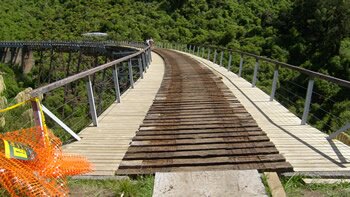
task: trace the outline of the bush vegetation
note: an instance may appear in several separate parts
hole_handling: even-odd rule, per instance
[[[342,0],[331,1],[327,0],[244,0],[172,0],[168,1],[142,0],[92,0],[84,1],[62,0],[3,0],[0,9],[0,40],[84,40],[82,33],[98,31],[108,33],[110,39],[123,40],[143,41],[152,36],[154,40],[236,48],[249,52],[269,57],[346,80],[350,80],[350,15],[350,2]],[[350,111],[349,90],[321,80],[316,80],[311,110],[312,114],[309,119],[310,123],[327,132],[335,131],[346,123],[350,121]],[[285,80],[280,81],[277,98],[293,112],[300,116],[303,110],[303,105],[307,83],[307,77],[288,71],[282,71],[280,77]],[[259,76],[258,86],[268,92],[271,85],[272,67]],[[6,95],[14,95],[17,90],[13,81],[7,79],[8,87]],[[27,82],[38,85],[34,80],[37,73],[32,73]],[[245,77],[251,77],[249,69]],[[269,64],[264,66],[269,69]]]

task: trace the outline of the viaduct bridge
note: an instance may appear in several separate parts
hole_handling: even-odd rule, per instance
[[[84,154],[93,164],[96,170],[87,176],[106,176],[140,174],[151,174],[159,172],[209,171],[224,170],[256,170],[260,172],[297,173],[309,176],[328,177],[350,177],[350,147],[334,138],[350,128],[349,122],[330,136],[307,124],[315,79],[325,81],[350,89],[350,82],[260,56],[233,49],[178,44],[160,43],[153,50],[141,43],[115,42],[0,42],[2,61],[22,64],[23,71],[27,73],[37,65],[44,64],[40,60],[27,62],[36,52],[40,58],[46,52],[50,58],[46,75],[52,75],[59,67],[53,65],[55,53],[66,53],[61,57],[67,62],[60,77],[47,81],[43,80],[41,86],[31,92],[32,98],[44,94],[43,105],[45,114],[51,118],[55,128],[66,131],[74,137],[63,147],[66,152]],[[303,116],[299,118],[275,100],[275,96],[281,68],[306,75],[309,87],[305,87],[305,99]],[[271,79],[271,89],[269,94],[256,87],[259,77],[259,71],[267,64],[272,65],[274,75]],[[56,91],[62,91],[62,106],[45,106],[45,102]],[[85,104],[84,121],[78,121],[74,108]],[[242,77],[248,64],[253,63],[251,81]],[[89,66],[81,66],[87,59],[94,63],[85,63]],[[79,98],[79,103],[75,100],[83,95],[87,98]],[[76,88],[84,85],[84,90]],[[78,122],[84,122],[77,126]]]

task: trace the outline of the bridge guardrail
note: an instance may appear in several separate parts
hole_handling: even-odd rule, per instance
[[[135,73],[133,66],[137,66],[139,73],[135,74],[143,79],[143,73],[148,69],[152,59],[151,56],[151,48],[143,43],[126,41],[122,42],[116,42],[112,41],[95,43],[89,42],[50,42],[25,42],[21,41],[13,42],[0,42],[0,48],[13,47],[13,48],[30,47],[45,47],[49,46],[62,47],[60,46],[69,47],[101,47],[116,46],[133,48],[137,50],[135,53],[130,54],[129,52],[124,54],[124,57],[117,59],[73,75],[65,78],[32,90],[30,94],[31,98],[37,98],[44,94],[47,94],[55,90],[58,90],[62,87],[66,88],[68,85],[73,86],[73,83],[80,83],[82,79],[86,79],[85,83],[91,120],[94,126],[98,126],[97,112],[95,103],[96,97],[94,94],[94,90],[102,87],[93,87],[95,75],[99,73],[105,79],[107,74],[111,74],[108,80],[102,80],[102,83],[112,82],[115,94],[115,102],[121,102],[121,85],[119,80],[118,69],[127,67],[126,71],[128,80],[129,88],[134,88],[134,81]],[[64,123],[65,120],[61,120],[53,113],[41,103],[32,101],[31,103],[34,114],[34,119],[35,125],[41,126],[42,115],[39,109],[44,108],[43,112],[47,115],[62,128],[73,136],[75,139],[80,140],[79,136],[75,135],[71,128]],[[102,99],[102,96],[97,95],[98,99]],[[59,107],[64,108],[66,103]],[[120,76],[121,80],[124,76]],[[103,92],[97,91],[102,94]]]

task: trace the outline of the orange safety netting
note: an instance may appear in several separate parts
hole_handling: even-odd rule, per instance
[[[0,144],[0,184],[8,191],[11,196],[68,196],[69,191],[66,184],[68,176],[81,174],[93,171],[90,163],[83,157],[75,155],[65,154],[62,151],[62,142],[45,126],[39,126],[0,134],[0,138],[4,143]],[[23,154],[24,150],[21,146],[29,147],[32,152],[30,159],[24,160],[13,158],[9,158],[8,151],[7,154],[5,148],[9,149],[9,143],[16,143],[21,145],[12,147],[12,151],[18,151],[17,154]]]

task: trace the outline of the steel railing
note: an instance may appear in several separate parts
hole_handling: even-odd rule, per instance
[[[33,99],[49,93],[62,87],[66,87],[70,84],[78,81],[85,80],[90,116],[94,126],[98,126],[98,114],[96,108],[95,100],[96,98],[94,94],[92,79],[95,75],[95,74],[103,72],[103,78],[110,72],[104,72],[108,69],[112,69],[110,78],[113,80],[115,95],[115,102],[121,102],[121,94],[120,85],[118,74],[118,65],[123,66],[127,65],[128,69],[126,69],[128,73],[128,77],[130,88],[134,88],[134,71],[132,62],[137,62],[138,69],[140,78],[143,78],[143,74],[149,67],[152,60],[151,55],[151,48],[143,43],[133,42],[110,42],[92,43],[80,42],[76,43],[72,42],[19,42],[0,42],[0,47],[5,47],[38,46],[41,44],[55,46],[70,46],[68,47],[81,46],[97,47],[104,46],[117,46],[135,49],[135,52],[126,56],[109,62],[84,71],[54,82],[35,89],[29,94]],[[68,132],[79,141],[80,139],[66,124],[47,109],[44,105],[38,106],[38,102],[32,102],[32,107],[34,114],[34,118],[35,124],[41,126],[42,115],[40,112],[40,108],[42,108],[45,114],[49,116],[53,120],[61,127]]]

